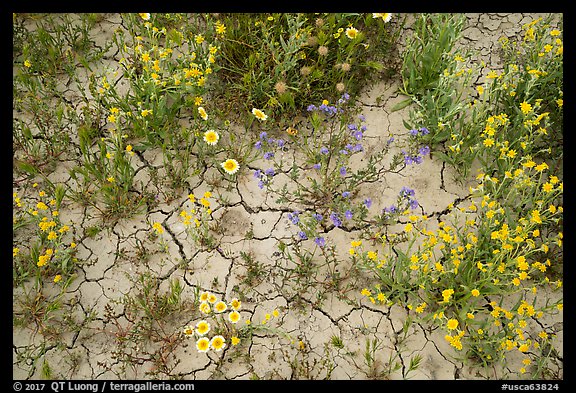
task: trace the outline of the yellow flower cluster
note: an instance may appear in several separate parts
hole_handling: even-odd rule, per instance
[[[217,334],[210,339],[206,336],[212,329],[212,324],[205,319],[200,320],[194,325],[185,325],[181,332],[187,337],[198,337],[196,344],[198,352],[206,353],[211,349],[218,352],[227,347],[227,342],[223,334],[230,338],[231,345],[236,345],[240,343],[235,326],[241,319],[241,315],[239,311],[241,307],[241,301],[234,297],[229,303],[219,300],[215,294],[208,291],[205,291],[199,294],[199,311],[208,317],[214,318],[213,323]],[[226,320],[223,316],[229,306],[232,310],[227,315]],[[224,327],[227,323],[231,323],[232,327]]]
[[[60,213],[58,209],[58,203],[55,198],[43,190],[37,192],[39,200],[28,199],[23,203],[17,192],[13,193],[14,207],[15,205],[13,220],[15,224],[25,219],[24,216],[28,216],[25,220],[30,220],[39,229],[37,233],[39,242],[37,250],[30,248],[30,256],[35,259],[36,266],[42,269],[43,275],[47,272],[56,269],[61,269],[60,259],[69,257],[76,246],[73,242],[67,245],[64,241],[66,235],[71,229],[69,225],[62,224],[60,220]],[[23,254],[27,257],[19,245],[13,246],[13,257],[16,258]],[[61,274],[56,274],[53,279],[54,284],[61,281],[64,273],[68,274],[68,272],[60,271]],[[38,189],[38,182],[32,185],[32,189]],[[77,258],[72,258],[73,262]],[[45,269],[50,266],[49,270]]]
[[[193,220],[195,227],[200,227],[202,223],[209,219],[212,212],[211,207],[211,203],[208,199],[213,195],[208,191],[203,194],[203,197],[197,200],[195,194],[189,194],[188,197],[193,206],[189,211],[183,210],[180,212],[180,216],[182,219],[185,226],[189,226]]]

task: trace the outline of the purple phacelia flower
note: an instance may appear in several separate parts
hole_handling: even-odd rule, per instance
[[[384,208],[384,212],[389,213],[393,213],[397,211],[397,209],[395,205],[390,205],[392,206],[386,207]]]
[[[264,131],[260,133],[259,138],[262,140],[266,138],[267,136],[267,132]]]
[[[419,149],[419,154],[423,156],[425,156],[429,154],[430,153],[430,149],[429,146],[424,146]]]
[[[313,165],[313,168],[319,170],[321,167],[321,163],[317,163]]]
[[[262,147],[262,143],[260,140],[256,142],[254,146],[255,146],[256,149],[260,150]]]
[[[285,143],[286,142],[282,139],[278,139],[276,142],[278,147],[282,148],[283,146],[284,148]]]
[[[401,187],[400,196],[404,197],[409,196],[413,196],[415,195],[415,191],[414,190],[409,188],[405,186]]]
[[[413,161],[412,157],[404,152],[403,151],[404,155],[404,161],[406,165],[410,165],[414,162]]]
[[[324,238],[322,237],[316,237],[314,241],[319,247],[323,248],[325,246],[326,242]]]
[[[353,147],[353,151],[355,152],[359,152],[363,151],[363,146],[361,144],[357,144]]]
[[[325,155],[329,153],[329,152],[328,148],[324,147],[320,148],[320,153]]]
[[[255,170],[253,176],[256,178],[261,178],[262,174],[262,171],[258,169],[259,170]]]
[[[329,216],[333,223],[335,227],[339,227],[342,225],[342,221],[341,220],[336,212],[332,212]]]
[[[357,126],[354,124],[348,124],[348,129],[352,131],[353,130],[357,130]]]
[[[422,127],[421,129],[420,127],[420,133],[421,131],[422,135],[426,135],[430,133],[430,132],[426,127]]]
[[[292,213],[288,213],[288,219],[295,225],[297,225],[299,222],[300,221],[299,216],[299,212],[295,211],[297,212]]]
[[[274,168],[270,168],[266,169],[264,173],[268,176],[273,176],[275,175],[275,171]]]
[[[313,218],[317,221],[319,222],[323,220],[323,216],[321,214],[315,213],[314,215],[313,213]]]
[[[344,214],[346,219],[350,220],[351,218],[352,220],[353,215],[352,211],[348,210],[346,210]]]
[[[418,130],[416,129],[412,129],[409,131],[410,135],[415,136],[419,135],[418,134]]]
[[[344,191],[342,194],[342,195],[344,198],[348,198],[350,196],[350,192],[348,191]]]
[[[274,157],[274,153],[272,152],[265,152],[264,155],[264,159],[269,160],[273,158]]]
[[[370,208],[372,204],[372,200],[369,198],[368,198],[364,200],[364,203],[367,208]]]
[[[318,108],[315,105],[311,104],[307,107],[307,111],[311,112],[312,111],[316,110]]]
[[[363,136],[363,135],[362,131],[356,131],[354,134],[354,138],[357,140],[361,140]]]
[[[308,238],[305,232],[303,231],[299,231],[298,233],[298,237],[299,236],[301,240],[307,240]]]
[[[367,126],[366,125],[362,125],[360,129],[361,129],[361,131],[365,132],[367,130]]]
[[[345,176],[347,173],[346,167],[342,166],[344,167],[341,167],[339,171],[341,176]]]

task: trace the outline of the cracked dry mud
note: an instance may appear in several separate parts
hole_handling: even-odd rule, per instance
[[[78,321],[94,316],[80,331],[64,334],[60,345],[47,348],[44,357],[58,376],[71,379],[146,379],[154,364],[149,359],[123,370],[121,362],[112,360],[118,330],[105,315],[108,309],[121,323],[130,320],[121,301],[126,294],[136,294],[141,288],[135,279],[139,273],[149,273],[159,280],[161,290],[166,290],[173,279],[184,284],[183,302],[192,302],[196,289],[210,291],[225,299],[243,294],[241,316],[257,323],[276,308],[281,314],[269,323],[289,334],[292,340],[276,334],[256,332],[251,343],[239,349],[228,347],[221,353],[198,354],[193,340],[185,341],[170,355],[180,360],[171,373],[185,379],[249,379],[256,375],[262,379],[325,378],[328,370],[322,360],[329,358],[334,365],[330,379],[365,379],[380,374],[390,379],[402,379],[414,354],[422,356],[421,366],[408,377],[429,380],[523,378],[518,372],[521,359],[509,358],[506,372],[471,367],[457,358],[457,354],[443,338],[443,332],[418,323],[412,324],[407,332],[402,331],[408,312],[400,306],[373,305],[360,295],[362,281],[354,283],[355,289],[345,294],[351,301],[345,301],[337,293],[327,292],[321,303],[317,301],[318,286],[298,297],[299,285],[289,279],[292,266],[277,256],[279,241],[290,246],[295,230],[287,216],[293,207],[278,204],[258,188],[250,170],[241,171],[231,189],[214,188],[209,184],[213,174],[209,170],[190,180],[190,188],[171,201],[160,198],[158,206],[145,214],[122,220],[91,237],[86,234],[87,229],[102,224],[95,211],[69,202],[61,210],[61,222],[73,223],[78,245],[78,259],[88,262],[79,266],[77,277],[64,296]],[[401,172],[362,186],[358,191],[358,200],[370,197],[373,202],[372,211],[377,211],[393,201],[402,185],[415,189],[423,213],[439,223],[451,203],[457,205],[467,199],[471,183],[460,185],[454,181],[455,171],[432,156],[420,165],[412,165]],[[357,99],[366,118],[366,150],[377,149],[391,137],[401,140],[408,134],[402,122],[408,115],[408,108],[393,112],[391,108],[404,98],[397,91],[399,80],[391,80],[368,86]],[[512,36],[520,32],[522,25],[545,14],[500,13],[496,14],[468,14],[461,44],[476,50],[493,69],[498,67],[497,39],[503,35]],[[221,223],[216,235],[218,249],[207,251],[197,249],[187,235],[178,213],[188,206],[188,194],[201,195],[210,190],[218,201],[227,200],[227,205],[216,203],[213,207],[213,222]],[[13,334],[13,379],[40,379],[42,364],[18,364],[17,359],[29,346],[40,343],[41,337],[27,329],[14,329]],[[134,155],[138,176],[151,192],[158,193],[151,172],[163,170],[161,152],[152,150]],[[351,240],[360,237],[359,229],[332,228],[326,233],[341,254],[341,271],[345,273],[350,262],[345,254]],[[563,375],[562,320],[537,320],[556,333],[555,348],[560,348],[550,365],[559,376]],[[96,42],[102,45],[119,25],[119,17],[111,13],[97,27]],[[376,337],[381,341],[375,356],[375,375],[369,375],[363,359],[366,343]],[[158,244],[148,239],[151,222],[160,222],[166,231],[161,236],[168,248],[158,252]],[[67,172],[74,163],[63,161],[49,177],[54,182],[72,182]],[[242,257],[243,253],[251,254],[265,273],[246,284],[246,278],[253,269]],[[167,325],[175,331],[196,320],[184,310]],[[341,338],[345,348],[337,349],[330,345],[333,335]],[[385,374],[391,358],[401,366],[398,370]],[[141,258],[142,246],[149,253],[146,259]],[[250,167],[265,169],[257,160]],[[68,91],[72,100],[76,92]]]

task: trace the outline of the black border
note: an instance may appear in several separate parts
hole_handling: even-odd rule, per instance
[[[472,2],[452,1],[419,3],[406,1],[387,4],[378,1],[337,3],[302,1],[278,2],[246,2],[224,3],[211,1],[178,3],[142,2],[135,4],[123,4],[101,1],[90,4],[78,3],[57,4],[53,2],[37,3],[20,2],[16,3],[10,2],[2,13],[1,27],[6,30],[2,35],[6,46],[12,46],[12,12],[19,12],[166,12],[358,12],[387,11],[395,13],[414,12],[449,12],[453,13],[500,12],[564,13],[564,60],[566,69],[564,91],[565,129],[570,137],[572,129],[565,126],[573,124],[572,118],[576,112],[575,97],[573,93],[574,75],[574,49],[573,41],[576,35],[572,24],[574,13],[570,12],[570,3],[558,1],[554,2],[531,1],[515,2]],[[377,388],[408,388],[441,389],[445,391],[459,391],[472,388],[480,388],[487,392],[502,391],[502,384],[515,386],[506,390],[539,390],[528,388],[530,384],[558,385],[560,391],[573,384],[574,376],[571,372],[573,363],[571,359],[574,343],[572,334],[574,313],[572,300],[573,257],[574,231],[571,224],[574,218],[573,205],[569,199],[564,212],[564,261],[564,297],[565,301],[564,322],[564,380],[521,380],[405,380],[355,381],[345,380],[323,381],[244,381],[240,380],[226,381],[162,381],[169,384],[183,382],[195,384],[195,391],[205,391],[209,389],[248,389],[252,391],[268,391],[280,384],[289,388],[304,389],[334,389]],[[572,180],[564,171],[565,195],[573,196]],[[1,194],[4,208],[10,205],[11,189]],[[12,78],[12,67],[4,67],[9,74],[1,79],[6,85]],[[7,293],[2,299],[10,299],[13,295],[10,290],[12,284],[7,282],[4,286]],[[6,129],[12,129],[12,117],[7,114],[2,117],[6,122]],[[22,384],[45,383],[49,386],[51,381],[30,381],[22,381]],[[3,132],[8,147],[11,143],[8,132]],[[100,392],[105,380],[91,381],[98,384]],[[8,254],[10,246],[2,247],[3,254]],[[6,383],[15,392],[13,380]],[[126,381],[111,382],[141,383],[145,381]],[[9,160],[10,154],[4,154],[2,158]],[[12,96],[12,86],[5,86],[6,92],[9,88]],[[3,274],[6,281],[10,279],[8,274]],[[575,168],[574,164],[569,164],[569,168]],[[8,103],[4,107],[8,113]],[[10,184],[7,180],[1,184]]]

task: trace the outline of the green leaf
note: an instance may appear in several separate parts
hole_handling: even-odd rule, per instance
[[[374,69],[379,72],[381,72],[385,68],[383,64],[379,62],[369,60],[364,64],[368,67]]]
[[[35,166],[29,163],[24,161],[16,160],[15,162],[18,169],[31,175],[35,175],[39,173],[38,168]]]
[[[391,112],[394,112],[402,109],[406,107],[411,104],[412,104],[413,101],[412,98],[408,98],[406,99],[401,101],[396,104],[392,107]]]
[[[59,209],[62,201],[67,191],[64,185],[58,183],[55,187],[54,191],[56,202],[56,209]]]
[[[435,151],[434,154],[434,156],[439,158],[442,161],[449,163],[452,161],[450,157],[448,155],[444,153],[439,151]]]

